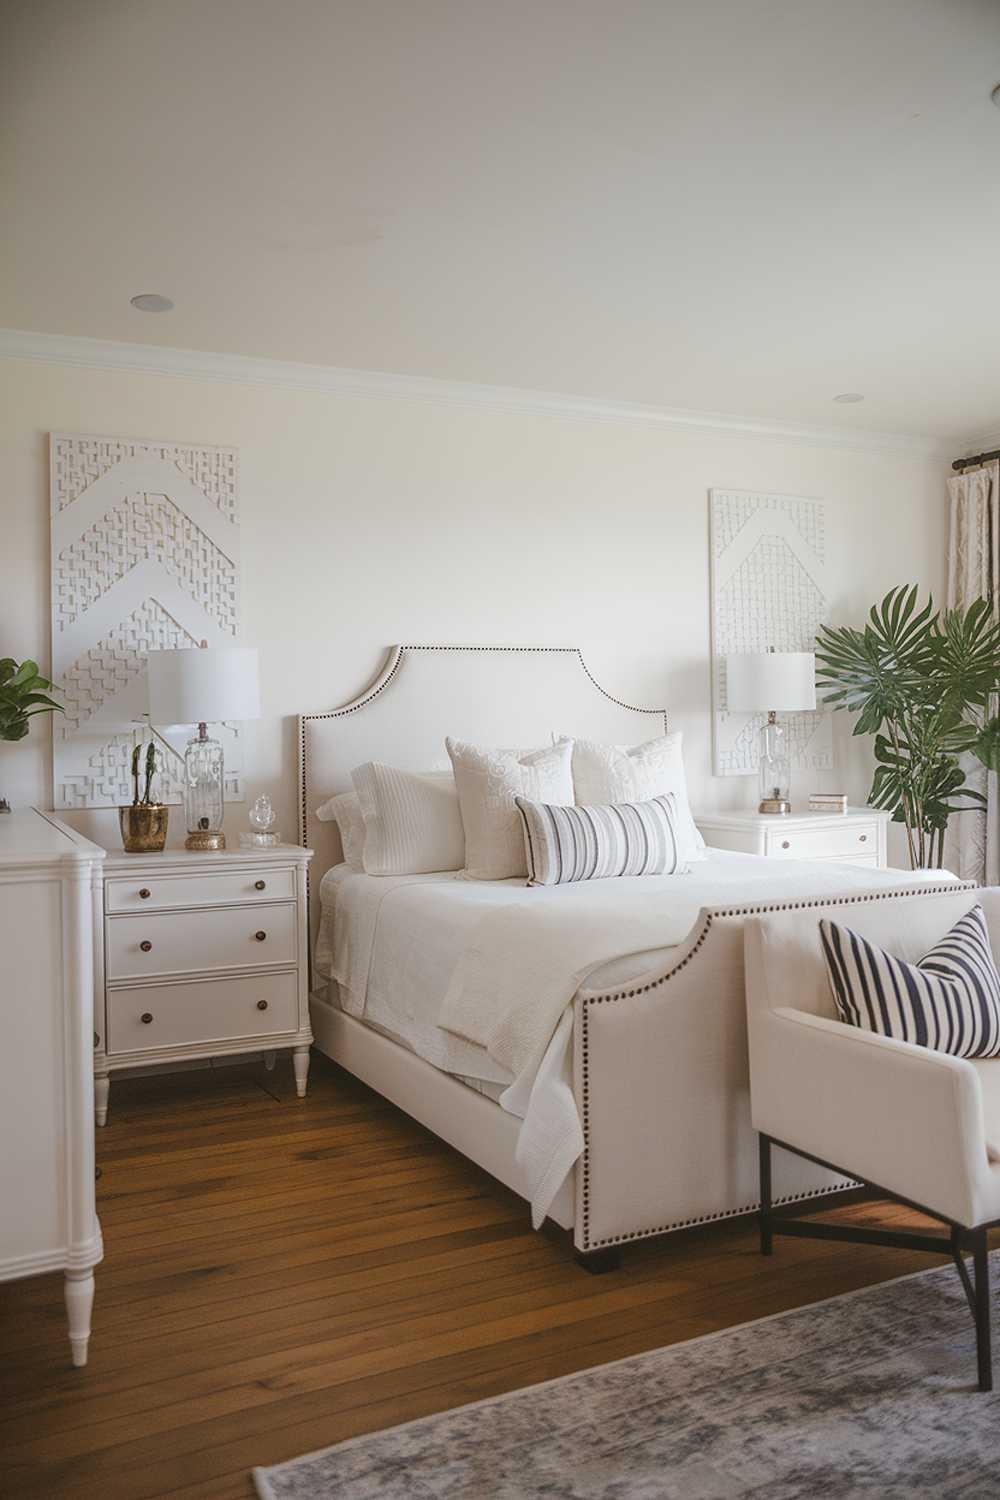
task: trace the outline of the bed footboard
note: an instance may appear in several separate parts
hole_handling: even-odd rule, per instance
[[[585,1255],[633,1240],[752,1211],[759,1205],[756,1142],[750,1115],[743,952],[744,918],[762,912],[815,907],[818,914],[878,900],[960,894],[968,887],[958,884],[896,888],[856,896],[702,910],[689,938],[662,967],[622,988],[582,990],[575,999],[574,1084],[586,1145],[576,1171],[575,1245]],[[774,1163],[774,1202],[791,1201],[853,1186],[852,1181],[777,1150]]]

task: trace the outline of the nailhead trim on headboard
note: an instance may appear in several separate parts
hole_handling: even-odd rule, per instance
[[[307,762],[306,724],[313,721],[332,719],[355,713],[378,697],[394,679],[406,653],[419,652],[461,652],[476,653],[561,654],[575,656],[588,679],[602,695],[617,706],[632,712],[662,716],[664,734],[668,729],[667,712],[663,709],[652,709],[629,704],[610,693],[598,682],[588,667],[580,649],[576,647],[540,646],[404,644],[392,648],[382,672],[359,697],[333,710],[301,715],[299,719],[299,792],[300,843],[305,847],[308,815],[307,798],[308,767]]]
[[[667,972],[646,984],[603,994],[585,995],[581,1005],[581,1098],[584,1148],[580,1161],[582,1176],[582,1210],[583,1252],[665,1233],[683,1228],[736,1216],[754,1210],[757,1204],[657,1226],[648,1229],[591,1240],[590,1234],[590,1113],[589,1012],[592,1007],[646,994],[665,984],[688,965],[705,943],[715,919],[858,904],[916,896],[955,895],[977,889],[976,882],[951,882],[945,885],[928,885],[895,888],[888,891],[749,906],[720,907],[708,911],[696,940],[683,959]],[[801,1196],[819,1196],[827,1189]],[[790,1197],[775,1202],[793,1201]]]

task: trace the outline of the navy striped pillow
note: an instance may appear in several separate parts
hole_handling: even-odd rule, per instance
[[[550,885],[595,879],[679,873],[686,868],[680,858],[677,833],[675,795],[670,792],[644,802],[581,806],[535,803],[517,795],[515,802],[522,819],[530,885]]]
[[[841,1020],[869,1031],[960,1057],[1000,1057],[1000,976],[993,958],[983,907],[976,905],[915,965],[886,954],[850,929],[822,919],[819,927],[831,988]]]

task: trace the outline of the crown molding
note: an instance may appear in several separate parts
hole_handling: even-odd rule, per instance
[[[657,407],[507,387],[194,350],[0,328],[0,358],[60,364],[76,367],[325,393],[373,399],[396,399],[488,408],[517,413],[649,426],[687,434],[710,433],[832,448],[905,453],[936,458],[952,454],[954,442],[911,433],[819,427],[681,408]]]
[[[1000,423],[967,436],[961,443],[956,445],[961,451],[954,456],[958,457],[965,457],[995,449],[1000,449]]]

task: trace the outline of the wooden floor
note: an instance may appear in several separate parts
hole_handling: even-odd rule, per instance
[[[84,1371],[70,1368],[59,1276],[0,1286],[0,1494],[49,1500],[238,1500],[253,1494],[248,1471],[345,1438],[767,1314],[932,1264],[929,1256],[852,1246],[780,1240],[770,1261],[758,1256],[752,1223],[736,1221],[629,1247],[621,1271],[595,1279],[574,1266],[563,1234],[534,1235],[523,1203],[355,1081],[317,1056],[306,1101],[297,1101],[287,1061],[270,1074],[257,1064],[114,1084],[108,1128],[98,1132],[100,1206],[107,1258],[99,1269],[90,1362]],[[902,1211],[865,1203],[837,1213],[854,1219],[904,1218]]]

